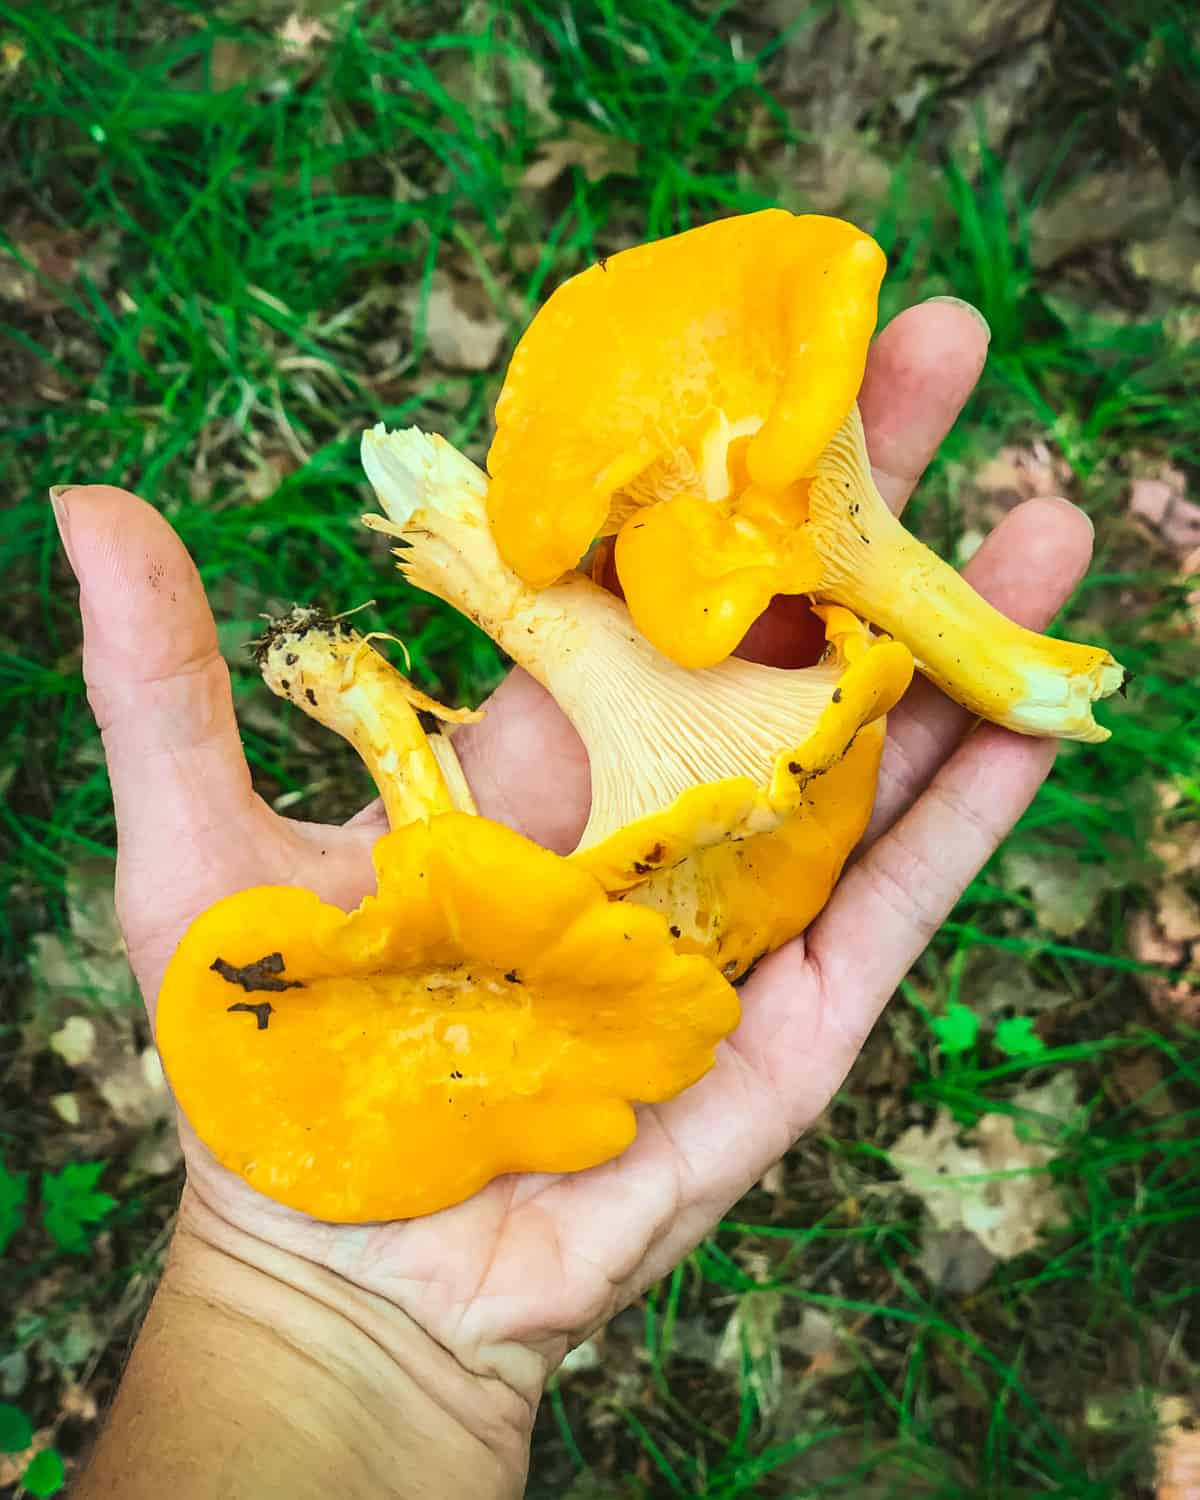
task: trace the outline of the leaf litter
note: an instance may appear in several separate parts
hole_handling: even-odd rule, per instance
[[[930,1125],[909,1127],[887,1153],[906,1190],[921,1199],[928,1226],[935,1231],[971,1234],[997,1263],[1025,1253],[1037,1246],[1041,1234],[1066,1222],[1066,1209],[1049,1168],[1058,1154],[1061,1135],[1071,1124],[1077,1105],[1074,1076],[1061,1072],[1043,1086],[1018,1092],[1010,1100],[1018,1114],[988,1112],[966,1131],[943,1105]]]

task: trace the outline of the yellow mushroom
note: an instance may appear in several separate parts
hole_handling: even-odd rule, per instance
[[[904,692],[912,675],[911,654],[899,643],[843,629],[831,631],[825,659],[809,669],[787,671],[731,658],[707,670],[690,671],[662,656],[634,627],[625,604],[589,579],[574,573],[547,589],[531,590],[499,557],[487,519],[487,477],[441,438],[412,430],[388,434],[381,425],[363,437],[363,464],[386,514],[363,520],[401,541],[400,567],[410,581],[468,615],[549,690],[582,737],[588,753],[592,785],[591,814],[574,857],[616,893],[700,849],[774,829],[796,810],[814,782],[841,758],[861,728],[884,715]]]
[[[1105,650],[1041,637],[1004,619],[893,518],[874,486],[855,399],[862,379],[885,259],[873,240],[842,220],[769,211],[724,220],[617,254],[560,286],[538,313],[514,353],[496,411],[488,510],[500,554],[526,584],[544,588],[576,564],[597,535],[616,535],[616,568],[635,625],[660,651],[687,668],[709,667],[725,659],[775,594],[804,594],[845,605],[910,647],[922,672],[972,711],[1023,733],[1087,740],[1106,739],[1090,705],[1119,688],[1125,674]]]
[[[416,690],[349,626],[313,611],[298,611],[269,629],[259,654],[269,685],[354,743],[373,773],[394,827],[373,849],[377,891],[349,913],[291,886],[262,887],[229,895],[194,920],[169,963],[157,1006],[156,1037],[178,1102],[200,1137],[226,1167],[275,1200],[326,1221],[361,1222],[425,1214],[461,1201],[503,1172],[578,1170],[612,1158],[635,1138],[635,1103],[669,1099],[712,1067],[715,1047],[740,1018],[736,994],[706,958],[678,952],[661,914],[612,902],[588,871],[459,806],[472,804],[447,742],[439,754],[427,747],[416,709],[455,718]]]
[[[378,891],[349,914],[294,886],[265,887],[233,894],[201,915],[188,930],[167,969],[157,1012],[157,1040],[180,1107],[220,1162],[274,1200],[328,1221],[359,1222],[424,1215],[462,1200],[503,1172],[580,1170],[613,1157],[633,1141],[637,1121],[631,1102],[669,1099],[712,1067],[714,1047],[738,1022],[737,995],[706,959],[677,953],[660,915],[609,901],[588,873],[486,818],[451,812],[417,820],[379,840],[373,851]]]

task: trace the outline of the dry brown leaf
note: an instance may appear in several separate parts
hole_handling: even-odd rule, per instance
[[[1006,880],[1015,888],[1029,890],[1039,925],[1056,936],[1065,937],[1073,936],[1091,919],[1102,896],[1112,887],[1113,877],[1108,867],[1098,864],[1084,864],[1068,853],[1031,853],[1015,849],[1004,856],[1003,867]]]
[[[64,1387],[59,1400],[60,1411],[65,1416],[69,1416],[84,1422],[94,1422],[98,1416],[98,1405],[94,1397],[84,1387],[70,1381]]]
[[[491,309],[477,296],[471,297],[472,289],[445,277],[437,277],[434,282],[425,309],[425,326],[430,352],[439,363],[450,369],[469,370],[486,370],[496,362],[506,335],[505,326]]]
[[[210,52],[209,71],[212,89],[219,92],[247,83],[261,76],[268,56],[262,40],[253,42],[244,38],[220,37],[214,41]]]
[[[1072,483],[1073,473],[1063,456],[1041,438],[1028,445],[1010,445],[1004,447],[975,473],[972,481],[975,488],[1002,509],[1009,509],[1019,503],[1032,498],[1060,495]]]
[[[1045,1170],[1057,1153],[1053,1145],[1021,1137],[1012,1116],[995,1113],[986,1114],[966,1134],[944,1107],[929,1128],[914,1126],[902,1135],[887,1154],[907,1189],[922,1199],[931,1222],[937,1230],[968,1230],[1000,1261],[1026,1252],[1036,1245],[1040,1231],[1062,1222],[1065,1214],[1057,1188]],[[1063,1085],[1054,1085],[1056,1092],[1031,1091],[1018,1099],[1024,1109],[1062,1120]],[[1067,1091],[1073,1086],[1065,1074]]]
[[[978,1236],[967,1228],[925,1231],[922,1240],[922,1248],[916,1262],[936,1289],[950,1294],[971,1295],[987,1282],[999,1261]]]
[[[799,1326],[780,1333],[780,1343],[785,1348],[799,1353],[808,1360],[804,1373],[807,1377],[821,1377],[842,1374],[854,1369],[857,1364],[851,1338],[847,1337],[847,1332],[827,1313],[817,1308],[805,1308]]]
[[[1155,894],[1156,922],[1169,943],[1190,943],[1200,938],[1200,905],[1180,879],[1167,880]]]
[[[306,17],[293,13],[277,28],[276,34],[286,50],[303,56],[313,49],[315,43],[329,40],[331,33],[323,23],[311,17]]]
[[[534,191],[548,187],[568,168],[578,166],[588,182],[596,182],[610,175],[636,175],[638,152],[636,143],[578,122],[571,122],[565,136],[542,143],[536,160],[523,172],[521,185]]]
[[[1141,475],[1132,480],[1127,504],[1130,514],[1148,523],[1167,546],[1183,557],[1200,546],[1200,506],[1186,498],[1187,486],[1186,474],[1177,469],[1164,465],[1156,475]]]
[[[1108,171],[1091,171],[1081,175],[1060,194],[1042,202],[1031,217],[1031,252],[1035,267],[1041,270],[1084,249],[1107,242],[1126,242],[1141,229],[1155,230],[1170,214],[1174,193],[1168,173],[1160,166],[1147,160]]]
[[[82,1118],[79,1097],[75,1092],[66,1092],[52,1095],[49,1103],[57,1116],[70,1126],[79,1127]]]
[[[1137,981],[1153,1007],[1159,1014],[1189,1023],[1200,1023],[1200,985],[1194,976],[1200,973],[1200,943],[1192,944],[1190,951],[1186,943],[1168,940],[1151,911],[1139,911],[1129,920],[1127,938],[1132,956],[1144,963],[1170,968],[1181,968],[1190,961],[1191,974],[1184,972],[1177,976],[1139,972]]]
[[[1121,1103],[1134,1105],[1150,1118],[1163,1119],[1175,1113],[1175,1103],[1165,1082],[1165,1074],[1161,1058],[1156,1052],[1143,1052],[1133,1055],[1124,1055],[1114,1065],[1110,1076],[1113,1088]]]
[[[61,306],[63,289],[69,287],[77,278],[81,261],[90,240],[81,230],[64,230],[55,226],[33,225],[16,234],[13,241],[17,256],[0,259],[0,298],[21,303],[27,311],[34,313],[51,312]]]
[[[95,1051],[96,1035],[96,1024],[83,1015],[74,1015],[69,1018],[62,1027],[50,1037],[50,1046],[69,1066],[77,1067],[91,1059]]]
[[[714,1361],[715,1368],[737,1372],[745,1370],[761,1412],[768,1416],[778,1406],[783,1376],[778,1324],[783,1305],[783,1294],[773,1288],[742,1294],[724,1328]]]

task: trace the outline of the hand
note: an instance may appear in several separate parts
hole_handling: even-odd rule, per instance
[[[637,1142],[616,1161],[576,1175],[505,1177],[459,1206],[424,1219],[354,1228],[317,1222],[267,1201],[220,1166],[183,1122],[188,1181],[184,1212],[193,1234],[244,1259],[279,1253],[322,1268],[404,1315],[488,1385],[516,1424],[529,1419],[545,1379],[569,1348],[678,1262],[818,1115],[842,1080],[887,999],[973,876],[1021,814],[1053,762],[1054,745],[971,724],[961,710],[920,682],[889,722],[889,739],[871,831],[829,905],[808,932],[762,963],[743,989],[744,1020],[705,1079],[668,1104],[641,1109]],[[340,828],[279,817],[252,790],[210,612],[194,567],[164,519],[126,492],[93,486],[59,498],[65,543],[80,583],[88,693],[104,736],[119,826],[118,908],[132,963],[151,1014],[167,960],[189,921],[223,894],[262,883],[298,884],[341,906],[354,906],[372,885],[369,849],[384,827],[375,806]],[[930,303],[901,315],[876,340],[860,400],[881,493],[899,511],[971,389],[987,352],[981,325],[959,305]],[[557,849],[569,849],[585,820],[589,778],[581,745],[544,691],[517,673],[493,697],[485,720],[455,738],[482,811]],[[1065,501],[1032,501],[1012,513],[973,557],[967,576],[1002,609],[1034,628],[1047,623],[1081,576],[1090,555],[1090,523]],[[759,659],[787,661],[788,611],[781,606],[754,629]]]

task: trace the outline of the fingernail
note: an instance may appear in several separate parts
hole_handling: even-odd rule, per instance
[[[1063,503],[1070,505],[1073,510],[1088,524],[1093,541],[1095,537],[1095,524],[1093,518],[1084,510],[1073,502],[1064,499]]]
[[[978,308],[964,299],[949,295],[940,295],[927,299],[927,303],[952,305],[968,313],[976,320],[983,330],[989,343],[992,335],[990,326],[987,320]]]
[[[79,486],[71,485],[56,485],[49,488],[50,502],[63,549],[73,573],[75,569],[70,544],[69,521],[69,508],[66,502],[68,496]]]

